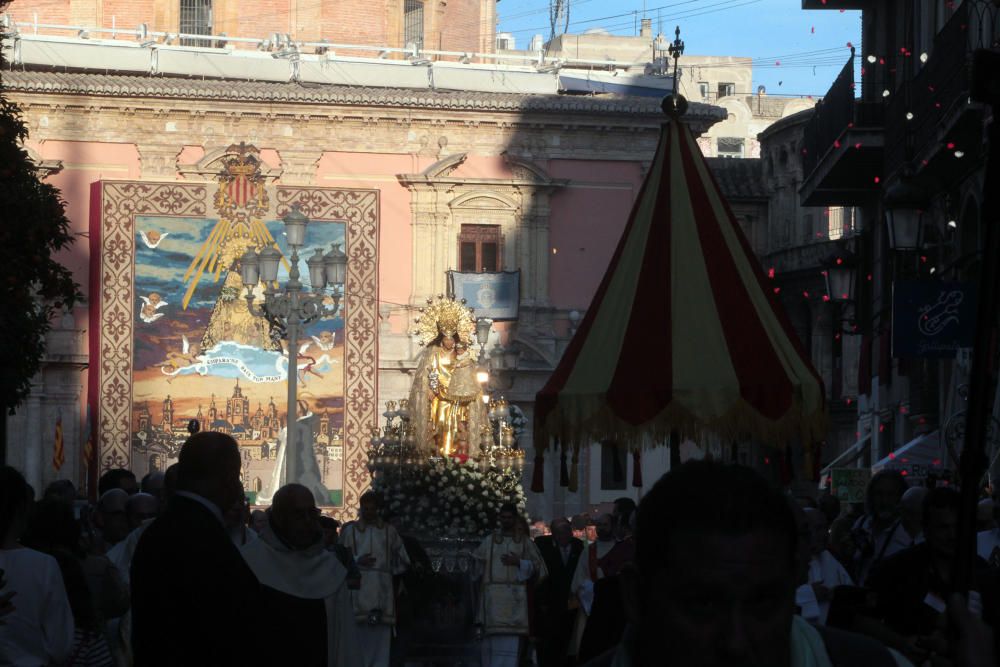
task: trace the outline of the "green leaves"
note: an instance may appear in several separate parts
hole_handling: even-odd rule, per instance
[[[66,259],[62,253],[72,247],[74,240],[59,189],[39,180],[34,166],[22,145],[28,134],[18,106],[5,98],[0,80],[0,409],[13,409],[29,394],[31,378],[37,374],[45,351],[45,339],[54,318],[83,300],[83,296],[70,271],[60,260]],[[0,1],[0,9],[8,3]]]

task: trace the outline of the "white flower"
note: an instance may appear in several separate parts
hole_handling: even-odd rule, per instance
[[[470,483],[470,484],[467,485],[467,487],[469,491],[473,491],[475,489],[474,485]]]

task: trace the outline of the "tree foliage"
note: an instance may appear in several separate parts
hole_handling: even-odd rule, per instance
[[[56,261],[56,255],[74,242],[59,189],[41,181],[23,145],[27,132],[19,107],[7,99],[0,78],[0,408],[13,409],[28,395],[31,379],[38,371],[45,351],[46,337],[54,318],[84,298],[69,269]],[[8,3],[0,1],[0,11]]]

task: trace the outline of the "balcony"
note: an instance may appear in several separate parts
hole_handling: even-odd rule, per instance
[[[977,48],[991,48],[1000,34],[1000,10],[977,3],[964,2],[955,12],[936,37],[928,60],[915,76],[896,91],[886,108],[886,129],[885,174],[892,175],[910,163],[920,181],[946,187],[959,181],[979,162],[983,148],[982,134],[984,107],[969,101],[972,79],[972,55]]]
[[[873,103],[855,99],[854,52],[852,48],[852,55],[821,102],[817,104],[815,113],[804,130],[803,145],[804,180],[800,192],[801,205],[806,206],[855,206],[877,196],[881,187],[876,179],[881,175],[883,166],[883,107],[881,102]]]

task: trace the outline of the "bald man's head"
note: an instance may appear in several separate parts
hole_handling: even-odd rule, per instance
[[[565,547],[571,542],[573,535],[571,523],[568,519],[560,517],[553,520],[551,524],[552,535],[555,542],[561,547]]]
[[[279,539],[292,549],[305,549],[316,543],[322,537],[319,522],[319,511],[316,506],[312,492],[301,484],[287,484],[275,493],[270,510],[270,526]]]
[[[153,495],[148,493],[140,492],[129,497],[126,506],[126,511],[130,529],[134,530],[146,520],[153,518],[157,515],[159,507],[159,499]]]
[[[243,489],[240,481],[241,461],[238,444],[231,436],[223,433],[206,431],[194,434],[184,443],[179,456],[177,474],[177,489],[198,494],[213,502],[223,513],[240,501],[243,495]]]
[[[122,488],[112,488],[101,495],[98,501],[95,516],[95,522],[100,530],[103,538],[108,544],[116,544],[124,539],[130,531],[126,510],[126,505],[130,495]]]

